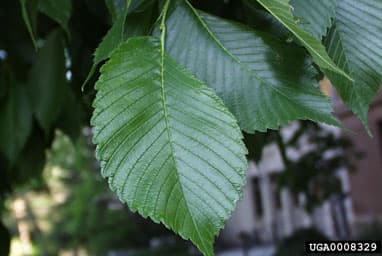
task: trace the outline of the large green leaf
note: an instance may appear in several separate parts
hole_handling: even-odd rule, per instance
[[[325,34],[326,36],[327,31],[331,26],[336,13],[337,0],[291,0],[290,3],[293,7],[294,15],[298,18],[300,26],[306,31],[313,35],[320,40]]]
[[[71,0],[39,0],[39,6],[38,6],[40,11],[48,16],[52,19],[56,21],[66,32],[69,36],[69,30],[68,23],[71,16],[72,6]]]
[[[30,133],[32,125],[32,114],[25,86],[15,81],[11,80],[5,100],[0,102],[0,149],[11,163],[14,163],[25,144]]]
[[[102,174],[109,179],[110,188],[133,210],[167,226],[186,239],[192,240],[205,255],[213,255],[213,239],[229,217],[241,195],[245,179],[244,173],[247,168],[246,151],[242,141],[242,135],[234,118],[211,89],[195,78],[165,53],[157,39],[143,37],[130,39],[119,48],[102,68],[100,78],[96,85],[97,95],[94,104],[95,109],[92,119],[94,130],[94,141],[97,145],[97,156],[102,164]]]
[[[69,89],[66,78],[66,70],[65,63],[64,46],[62,33],[58,30],[54,30],[47,38],[44,45],[38,53],[37,58],[32,68],[29,81],[29,89],[32,103],[33,111],[39,123],[44,130],[48,132],[52,124],[54,123],[64,107],[65,101],[66,91]]]
[[[167,21],[168,31],[166,49],[178,62],[189,69],[192,73],[215,89],[218,94],[237,118],[242,129],[248,132],[259,131],[264,131],[270,128],[274,129],[295,119],[307,119],[335,125],[337,121],[332,115],[332,108],[329,100],[321,94],[316,86],[315,73],[303,50],[293,45],[288,45],[266,34],[254,31],[248,28],[195,10],[187,3],[181,1]]]
[[[382,83],[382,1],[378,0],[338,0],[337,18],[335,24],[326,41],[328,52],[339,66],[354,77],[354,82],[350,82],[343,79],[335,73],[329,73],[329,77],[346,104],[351,107],[355,114],[359,116],[365,126],[368,128],[368,108],[374,96]]]
[[[296,22],[292,12],[292,8],[289,3],[289,0],[255,0],[258,2],[276,18],[297,37],[297,38],[305,47],[311,55],[316,64],[321,68],[323,72],[332,71],[342,75],[345,79],[352,80],[352,78],[335,64],[326,51],[325,47],[322,45],[321,41],[302,29]]]

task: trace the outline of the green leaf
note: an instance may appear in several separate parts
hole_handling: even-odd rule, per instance
[[[112,17],[113,21],[114,21],[119,17],[122,15],[124,9],[125,3],[126,5],[126,0],[105,0],[105,3]]]
[[[354,77],[354,82],[344,80],[335,73],[327,73],[330,79],[345,102],[361,120],[370,133],[368,122],[368,110],[374,96],[378,91],[382,82],[382,2],[379,0],[339,0],[335,25],[326,39],[326,43],[329,54],[340,67]]]
[[[310,34],[302,29],[296,22],[293,16],[292,9],[289,3],[289,0],[255,0],[258,2],[276,18],[287,28],[291,31],[292,34],[296,36],[298,40],[302,43],[311,55],[315,63],[321,68],[324,73],[328,71],[335,72],[342,75],[346,79],[352,81],[351,77],[337,66],[329,56],[325,48],[320,41]]]
[[[106,60],[110,57],[114,50],[118,48],[121,43],[123,42],[124,36],[125,23],[128,9],[128,4],[127,0],[125,0],[125,4],[123,8],[122,14],[117,17],[114,23],[110,29],[104,37],[94,53],[93,64],[89,73],[85,81],[82,86],[82,90],[84,87],[92,76],[93,76],[96,71],[98,66],[101,62]]]
[[[36,30],[36,22],[37,14],[38,0],[20,0],[21,9],[22,13],[22,16],[33,43],[35,49],[38,49],[36,37],[37,39]]]
[[[67,95],[68,86],[66,78],[66,73],[64,49],[63,37],[59,30],[55,30],[49,34],[44,45],[39,51],[35,62],[32,67],[29,80],[29,89],[31,97],[33,111],[39,123],[44,130],[48,132],[51,126],[56,120],[64,106],[66,100],[64,96]]]
[[[93,65],[82,87],[82,90],[86,84],[96,71],[99,64],[104,61],[108,59],[112,54],[120,45],[123,42],[129,38],[135,36],[139,36],[143,35],[147,33],[149,29],[151,24],[152,14],[151,10],[149,9],[144,12],[140,13],[133,13],[128,15],[128,10],[130,10],[129,3],[131,1],[125,1],[125,5],[123,9],[122,14],[118,16],[110,30],[109,30],[96,50],[94,54]]]
[[[32,115],[30,105],[25,87],[21,84],[15,81],[11,80],[7,96],[0,104],[0,151],[4,153],[8,160],[13,164],[23,148],[30,133],[32,124]]]
[[[124,27],[127,15],[128,6],[126,3],[123,9],[122,15],[119,16],[116,21],[111,28],[107,33],[100,44],[96,50],[94,54],[94,65],[97,65],[103,61],[109,58],[113,52],[123,41]]]
[[[310,62],[306,57],[304,50],[296,46],[282,42],[271,36],[251,29],[195,10],[187,3],[181,1],[166,22],[169,33],[166,37],[166,50],[182,65],[188,68],[196,76],[214,89],[237,118],[242,129],[250,133],[254,131],[265,131],[270,128],[275,129],[295,119],[306,119],[323,122],[334,125],[339,124],[332,115],[332,107],[329,100],[321,94],[317,86],[317,81],[313,78],[316,74]]]
[[[155,0],[131,0],[131,3],[129,9],[129,13],[134,12],[141,12],[145,10],[155,2]]]
[[[206,255],[213,255],[213,240],[230,215],[241,196],[247,167],[246,150],[242,141],[242,135],[234,118],[211,89],[196,79],[163,51],[164,45],[154,38],[143,37],[130,39],[119,48],[101,70],[101,76],[96,85],[97,95],[94,104],[95,109],[92,119],[94,130],[94,141],[97,146],[97,157],[101,161],[103,177],[108,177],[111,189],[134,211],[157,222],[161,222],[184,238],[189,239]]]
[[[137,13],[143,12],[155,2],[155,0],[110,0],[105,0],[105,2],[113,18],[114,19],[115,19],[120,16],[123,12],[124,5],[125,5],[127,1],[129,2],[129,7],[128,14]]]
[[[55,21],[64,29],[68,36],[69,34],[70,36],[68,24],[71,16],[72,6],[71,0],[39,0],[39,3],[38,7],[40,11],[48,16]]]
[[[321,40],[324,35],[326,35],[327,31],[332,25],[332,21],[336,15],[337,0],[291,0],[290,3],[293,8],[295,17],[297,17],[299,22],[298,23],[304,30],[308,32],[314,36],[318,39]]]

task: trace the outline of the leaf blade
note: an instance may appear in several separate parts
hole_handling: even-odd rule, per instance
[[[335,72],[341,74],[345,78],[351,81],[353,80],[349,75],[338,67],[329,56],[325,48],[320,41],[310,34],[306,32],[297,25],[294,19],[289,1],[290,0],[255,0],[258,2],[276,18],[287,28],[293,33],[305,47],[312,56],[315,62],[324,72],[329,71]]]
[[[71,0],[39,0],[39,4],[38,7],[40,11],[58,23],[64,30],[68,36],[70,35],[69,28],[68,24],[71,16],[72,6]]]
[[[355,78],[354,82],[344,81],[337,74],[329,73],[328,76],[344,101],[360,119],[370,134],[371,134],[368,123],[368,112],[369,106],[379,89],[382,82],[382,19],[380,14],[382,13],[382,2],[373,0],[369,1],[340,0],[338,4],[337,13],[335,24],[327,38],[326,45],[329,53],[336,63],[351,74]]]
[[[336,14],[337,0],[291,0],[290,4],[293,6],[294,14],[300,21],[299,23],[302,28],[306,31],[313,35],[318,39],[321,40],[324,35],[326,35],[327,31],[332,25],[332,20],[335,18]]]
[[[230,215],[240,197],[245,177],[244,173],[247,167],[245,155],[246,151],[242,141],[242,136],[234,118],[225,108],[220,99],[207,87],[193,77],[168,56],[163,55],[159,41],[151,38],[133,38],[124,43],[113,55],[108,63],[102,68],[100,80],[96,85],[98,92],[94,103],[95,111],[92,118],[92,124],[95,128],[94,141],[97,145],[97,157],[101,160],[103,176],[108,177],[111,189],[132,209],[144,216],[163,223],[186,239],[191,239],[205,255],[213,255],[212,245],[215,236]],[[209,194],[204,191],[208,186]],[[205,210],[199,211],[202,206]]]
[[[305,55],[298,47],[288,46],[273,37],[221,19],[205,13],[199,13],[188,4],[180,3],[166,22],[169,32],[166,38],[166,49],[171,56],[188,69],[197,77],[213,88],[237,118],[242,129],[250,133],[254,131],[265,131],[269,129],[274,129],[295,119],[307,119],[324,122],[334,125],[338,125],[338,121],[331,115],[333,111],[329,100],[320,93],[314,86],[317,82],[312,78],[315,73]],[[189,40],[190,36],[194,40]]]
[[[85,80],[82,86],[83,91],[85,86],[96,71],[99,64],[108,59],[114,51],[118,48],[121,43],[125,41],[129,38],[135,36],[141,36],[147,33],[150,27],[150,23],[152,18],[152,13],[150,9],[143,12],[138,13],[130,12],[134,6],[131,6],[131,4],[137,4],[135,1],[123,0],[124,4],[123,8],[117,16],[114,23],[110,29],[104,37],[94,53],[93,64],[86,79]]]

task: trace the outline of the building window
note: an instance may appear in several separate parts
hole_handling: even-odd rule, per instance
[[[263,207],[263,203],[261,194],[261,190],[258,178],[253,178],[252,181],[254,197],[254,202],[256,217],[261,218],[263,215],[263,211],[264,211]]]
[[[279,189],[278,182],[279,174],[277,173],[272,173],[270,176],[272,192],[274,203],[275,209],[279,210],[280,208],[281,210],[281,194]]]

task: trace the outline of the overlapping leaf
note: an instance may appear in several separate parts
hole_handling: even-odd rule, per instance
[[[123,11],[125,7],[126,1],[127,0],[105,0],[105,3],[114,21],[120,16],[123,14]]]
[[[305,47],[311,55],[315,63],[321,68],[323,72],[330,71],[335,72],[344,76],[344,79],[352,80],[352,78],[337,66],[329,56],[325,48],[320,41],[310,34],[302,29],[296,22],[292,12],[292,8],[289,3],[289,0],[256,0],[286,27],[290,30]]]
[[[325,35],[332,24],[333,19],[335,18],[336,12],[337,0],[291,0],[290,3],[293,7],[294,15],[298,19],[298,23],[303,29],[311,34],[320,40]]]
[[[70,17],[71,17],[72,5],[71,0],[39,0],[39,6],[38,6],[40,11],[48,16],[52,19],[56,21],[66,32],[69,36],[69,29],[68,25]]]
[[[335,73],[329,73],[329,77],[346,104],[351,107],[355,114],[359,116],[365,126],[368,128],[368,108],[374,96],[382,83],[382,1],[378,0],[338,0],[338,5],[336,23],[326,41],[328,52],[339,66],[354,77],[354,82],[344,80]]]
[[[187,3],[180,2],[167,21],[168,31],[166,49],[178,62],[189,69],[192,73],[215,89],[218,94],[237,118],[242,129],[250,133],[255,130],[264,131],[269,128],[275,128],[296,119],[307,119],[334,124],[338,123],[331,114],[332,110],[330,102],[314,86],[317,82],[312,78],[315,74],[303,51],[298,47],[289,45],[263,33],[256,32],[250,29],[195,10]]]
[[[14,163],[25,144],[30,133],[32,125],[32,114],[25,86],[13,80],[9,80],[10,84],[6,98],[4,101],[0,102],[0,150],[12,164]]]
[[[65,63],[64,46],[62,34],[59,30],[54,30],[47,38],[44,45],[38,53],[37,59],[33,65],[31,72],[28,86],[31,97],[33,111],[39,123],[44,130],[48,131],[53,123],[56,121],[64,106],[65,102],[65,96],[68,95],[67,90],[69,89],[66,78],[66,70]]]
[[[241,195],[247,164],[241,132],[234,118],[213,91],[201,82],[197,80],[171,58],[165,55],[158,40],[145,37],[131,39],[116,50],[109,62],[102,67],[101,76],[96,85],[97,96],[94,102],[95,110],[92,119],[94,130],[94,141],[97,145],[97,156],[101,162],[103,176],[108,177],[111,188],[131,209],[151,218],[156,222],[161,222],[185,238],[193,241],[205,255],[213,255],[213,240],[230,215]]]
[[[38,4],[38,0],[29,0],[31,1],[25,0],[20,0],[21,9],[21,13],[26,26],[35,48],[36,50],[37,48],[37,42],[36,25],[36,21]]]
[[[120,45],[123,42],[130,37],[144,35],[150,27],[151,16],[152,14],[150,10],[146,12],[128,14],[130,10],[136,10],[132,7],[138,8],[136,1],[123,0],[123,4],[122,8],[121,13],[116,16],[114,23],[110,29],[104,37],[94,53],[93,65],[90,71],[86,80],[83,85],[84,86],[96,71],[99,64],[104,61],[108,59],[111,55]],[[118,1],[120,6],[122,4]],[[135,4],[134,7],[130,5]]]

